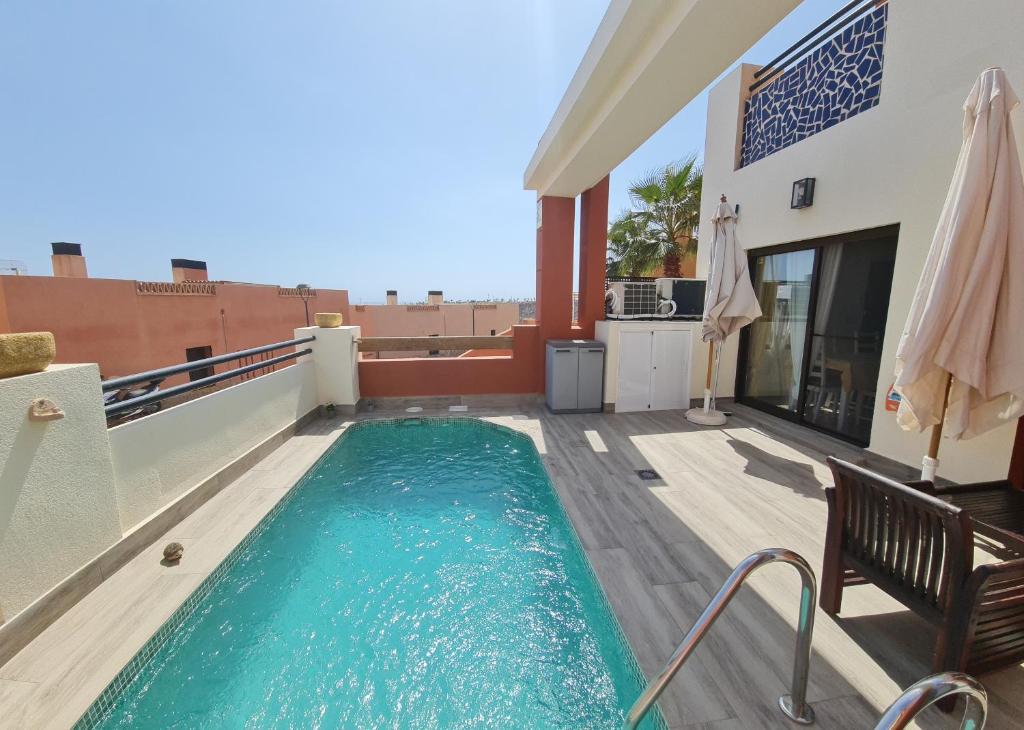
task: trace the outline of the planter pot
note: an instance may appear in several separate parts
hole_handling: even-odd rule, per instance
[[[333,328],[341,326],[343,322],[343,318],[341,313],[315,313],[315,322],[318,327],[329,328]]]
[[[0,378],[4,378],[43,371],[55,358],[55,344],[53,334],[48,332],[32,332],[26,333],[0,334]]]

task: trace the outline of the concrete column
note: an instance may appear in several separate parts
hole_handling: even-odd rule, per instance
[[[575,205],[575,198],[544,196],[538,200],[538,225],[536,237],[537,280],[536,285],[536,315],[542,341],[553,338],[567,338],[572,336],[572,311],[573,257]]]
[[[594,323],[605,318],[604,292],[606,264],[609,190],[609,176],[606,175],[599,183],[582,193],[581,198],[579,273],[579,312],[578,319],[583,337],[594,338]]]
[[[312,353],[300,359],[312,359],[315,365],[318,400],[320,405],[334,404],[339,412],[348,415],[354,415],[360,398],[358,375],[358,350],[357,341],[361,335],[360,326],[345,326],[334,328],[311,327],[296,328],[294,335],[296,339],[312,335],[317,338],[314,342],[297,345],[297,349],[313,349]]]

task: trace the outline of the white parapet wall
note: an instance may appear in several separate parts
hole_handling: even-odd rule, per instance
[[[341,412],[354,411],[359,398],[357,355],[358,326],[332,329],[302,328],[296,336],[317,336],[315,342],[297,346],[314,350],[289,366],[111,429],[107,428],[97,365],[53,365],[44,372],[0,380],[0,663],[67,609],[184,513],[168,506],[184,496],[192,509],[217,491],[251,460],[269,452],[318,406],[333,403]],[[29,419],[29,407],[35,398],[51,399],[64,413],[60,418],[46,421]]]
[[[104,416],[98,366],[88,365],[53,365],[44,372],[0,380],[0,623],[7,620],[120,538],[122,534],[113,486],[114,478],[106,424]],[[64,413],[58,420],[40,421],[29,419],[29,405],[35,398],[48,398]]]
[[[315,363],[318,400],[320,405],[334,404],[342,413],[354,414],[360,398],[358,378],[358,341],[361,335],[361,328],[357,326],[343,326],[334,328],[307,327],[294,330],[296,339],[315,335],[316,340],[303,346],[313,350],[312,354],[305,356],[302,361]]]
[[[305,361],[137,420],[110,429],[109,436],[114,469],[118,508],[123,530],[128,531],[196,485],[201,483],[264,441],[309,413],[319,405],[314,362]]]

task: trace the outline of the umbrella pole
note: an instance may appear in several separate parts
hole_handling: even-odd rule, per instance
[[[711,409],[712,379],[714,364],[714,339],[709,342],[709,350],[707,360],[706,385],[704,395],[704,404],[703,409],[705,414],[709,413]]]
[[[946,412],[948,407],[949,395],[953,375],[947,372],[945,384],[943,400],[938,423],[932,427],[928,451],[922,462],[921,479],[928,481],[934,481],[939,463],[938,455]]]
[[[715,410],[714,398],[716,385],[718,360],[720,355],[720,344],[712,340],[709,344],[708,359],[703,408],[697,407],[688,409],[685,416],[689,422],[704,426],[720,426],[725,424],[726,418],[724,414]]]

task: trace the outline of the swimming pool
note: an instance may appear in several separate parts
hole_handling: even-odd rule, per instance
[[[350,427],[301,481],[149,643],[79,722],[81,727],[617,728],[645,683],[528,436],[470,418],[366,421]],[[645,727],[662,726],[660,716],[651,715]]]

